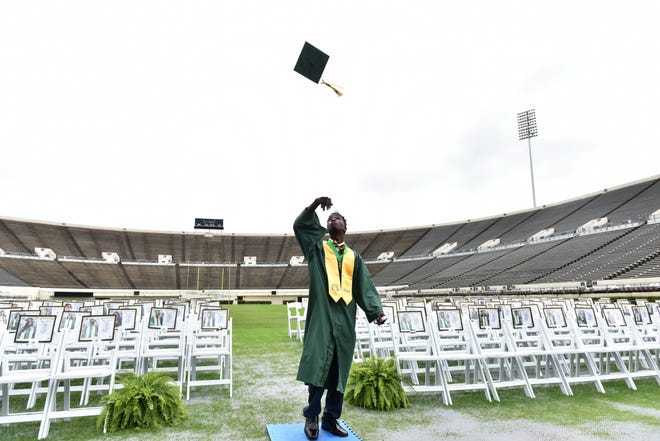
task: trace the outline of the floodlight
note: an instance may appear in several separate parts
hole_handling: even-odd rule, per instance
[[[528,139],[528,145],[532,187],[533,205],[536,208],[536,203],[534,179],[531,146],[530,138],[538,136],[538,132],[536,123],[535,108],[527,111],[522,112],[517,115],[519,138],[519,140]]]

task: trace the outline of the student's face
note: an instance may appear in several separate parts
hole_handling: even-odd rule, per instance
[[[327,229],[332,232],[333,231],[337,231],[346,232],[346,227],[343,218],[338,214],[334,213],[329,216],[327,223]]]

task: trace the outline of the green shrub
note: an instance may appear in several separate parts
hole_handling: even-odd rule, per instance
[[[166,373],[153,371],[139,376],[131,373],[124,376],[117,381],[125,386],[102,398],[104,407],[97,421],[97,426],[101,427],[110,432],[132,428],[138,429],[143,428],[157,429],[161,427],[176,425],[188,417],[187,410],[184,406],[178,386]]]
[[[352,365],[344,397],[348,403],[364,408],[380,410],[392,410],[406,407],[410,404],[401,384],[401,378],[398,372],[393,358],[385,360],[373,357],[363,362]]]

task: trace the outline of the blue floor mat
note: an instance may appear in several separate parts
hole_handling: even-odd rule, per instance
[[[304,433],[304,423],[292,423],[290,424],[271,424],[267,425],[267,429],[270,441],[307,441],[307,438]],[[338,437],[321,429],[319,421],[319,441],[338,441],[342,440],[351,441],[363,441],[357,434],[355,434],[346,422],[342,420],[338,420],[339,424],[348,432],[348,437]]]

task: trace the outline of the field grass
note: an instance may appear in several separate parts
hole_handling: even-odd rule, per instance
[[[479,440],[482,433],[490,439],[563,439],[622,440],[631,429],[641,436],[636,439],[659,439],[650,435],[660,431],[660,387],[653,379],[636,380],[638,391],[629,390],[623,381],[605,382],[606,394],[601,394],[589,385],[575,385],[573,397],[563,395],[558,386],[534,388],[537,399],[528,399],[521,389],[499,390],[501,402],[488,403],[481,392],[452,393],[453,407],[443,406],[440,395],[412,395],[410,408],[386,413],[362,409],[346,404],[343,417],[365,441],[413,439],[419,441],[431,439]],[[95,417],[76,418],[68,422],[53,422],[48,440],[200,440],[267,441],[266,424],[302,422],[301,412],[306,400],[306,387],[294,379],[302,343],[287,336],[285,307],[280,305],[230,305],[230,314],[233,320],[234,396],[230,399],[227,387],[206,387],[193,390],[190,401],[185,402],[191,416],[182,425],[157,431],[132,431],[104,435],[95,425]],[[35,440],[38,433],[38,423],[22,423],[0,428],[0,440]],[[497,433],[508,433],[512,436],[497,438]]]

